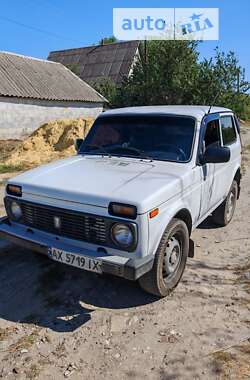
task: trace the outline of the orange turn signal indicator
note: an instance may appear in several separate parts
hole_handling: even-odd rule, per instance
[[[127,218],[132,219],[136,219],[137,215],[137,210],[136,206],[118,203],[112,202],[109,205],[109,214],[112,215]]]
[[[17,185],[7,184],[6,190],[7,194],[12,195],[19,197],[23,196],[22,195],[22,187]]]
[[[159,210],[160,209],[156,208],[149,213],[149,218],[151,219],[155,217],[159,214]]]

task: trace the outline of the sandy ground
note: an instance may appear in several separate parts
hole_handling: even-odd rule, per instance
[[[136,284],[110,277],[103,277],[51,262],[45,257],[14,247],[0,250],[0,377],[7,379],[92,379],[162,379],[166,380],[183,379],[250,379],[250,260],[249,256],[250,240],[250,166],[247,161],[248,152],[245,162],[245,173],[242,184],[242,192],[233,221],[226,228],[217,228],[208,220],[193,233],[196,249],[195,258],[189,260],[183,279],[171,296],[160,300],[143,293]],[[250,128],[243,135],[246,144],[250,144]]]

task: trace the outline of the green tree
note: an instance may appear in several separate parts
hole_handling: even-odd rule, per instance
[[[116,105],[117,101],[117,87],[115,83],[109,78],[102,78],[98,80],[91,83],[90,83],[93,88],[106,98],[109,102],[111,107]]]
[[[249,103],[249,97],[247,94],[250,88],[250,83],[246,81],[244,69],[239,64],[239,62],[234,52],[230,51],[229,53],[220,52],[218,48],[215,51],[215,56],[209,60],[205,59],[200,63],[198,79],[193,101],[196,103],[205,104],[212,104],[216,103],[218,105],[227,107],[232,109],[242,117],[246,117],[246,114]]]
[[[132,75],[124,80],[121,86],[117,88],[112,102],[116,106],[172,104],[197,104],[206,105],[215,104],[231,108],[241,117],[246,117],[249,109],[249,95],[247,95],[250,87],[245,78],[245,73],[242,67],[240,66],[237,58],[233,52],[225,53],[216,49],[214,58],[204,60],[199,63],[199,54],[197,50],[198,42],[190,41],[148,41],[146,44],[142,43],[140,49],[140,56],[134,65]]]
[[[80,76],[80,65],[76,64],[71,64],[67,65],[67,68],[75,74],[75,75]]]
[[[100,45],[104,45],[111,44],[118,41],[115,36],[108,36],[110,37],[106,37],[102,39],[97,43]]]
[[[123,106],[134,104],[134,105],[153,104],[178,104],[189,103],[192,99],[192,89],[198,74],[198,55],[196,42],[182,41],[149,41],[141,44],[140,51],[140,57],[137,61],[134,66],[132,75],[128,78],[124,80],[122,87],[117,92],[117,102]]]

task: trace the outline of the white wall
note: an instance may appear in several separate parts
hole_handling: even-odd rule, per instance
[[[103,110],[103,103],[66,102],[44,101],[25,99],[0,97],[0,139],[18,139],[23,138],[35,130],[42,124],[46,122],[58,119],[77,118],[86,116],[93,117],[97,117]]]

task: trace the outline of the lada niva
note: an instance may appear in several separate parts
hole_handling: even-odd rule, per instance
[[[211,214],[215,224],[225,226],[231,221],[240,192],[241,170],[241,149],[240,130],[237,118],[231,110],[219,107],[195,106],[150,106],[109,110],[99,116],[85,139],[76,140],[77,155],[33,169],[8,181],[4,200],[7,216],[2,218],[0,224],[0,235],[19,245],[44,254],[56,261],[90,271],[111,274],[132,280],[138,280],[144,290],[161,297],[168,295],[181,279],[188,256],[194,255],[194,244],[190,237],[193,230]]]

